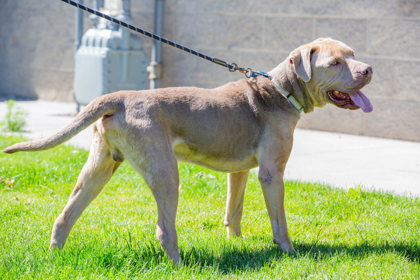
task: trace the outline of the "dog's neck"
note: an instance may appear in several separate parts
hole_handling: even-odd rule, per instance
[[[310,95],[308,94],[308,90],[305,83],[299,78],[292,68],[291,64],[290,64],[288,59],[284,61],[272,70],[269,73],[273,80],[284,89],[293,95],[296,100],[303,106],[305,114],[313,111],[314,107],[310,99]]]

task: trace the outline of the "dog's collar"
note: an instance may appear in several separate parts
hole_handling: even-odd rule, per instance
[[[303,106],[293,97],[291,93],[290,93],[284,89],[277,83],[273,80],[273,79],[268,73],[257,71],[253,71],[250,69],[249,68],[250,73],[246,76],[249,78],[255,78],[259,76],[263,76],[269,79],[281,93],[284,97],[285,96],[288,100],[299,113],[302,113],[304,110]]]
[[[276,88],[280,91],[282,95],[286,97],[288,100],[299,113],[302,113],[304,110],[303,106],[296,100],[293,95],[284,89],[270,77],[271,82],[275,85]]]

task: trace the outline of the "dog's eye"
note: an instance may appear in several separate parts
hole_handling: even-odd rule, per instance
[[[335,60],[329,64],[331,65],[329,66],[335,66],[340,64],[340,62],[336,60]]]

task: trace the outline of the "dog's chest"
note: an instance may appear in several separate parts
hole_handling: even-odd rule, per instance
[[[246,150],[230,149],[229,145],[219,145],[216,147],[209,145],[202,147],[189,143],[183,139],[178,138],[173,141],[173,148],[175,155],[178,160],[194,163],[217,171],[228,172],[236,172],[249,169],[257,166],[258,164],[255,158],[255,154],[252,148]]]

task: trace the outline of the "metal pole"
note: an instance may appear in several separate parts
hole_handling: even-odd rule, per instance
[[[152,89],[161,87],[162,69],[162,41],[155,40],[153,44],[152,52],[151,57],[151,62],[148,68],[149,76],[149,87]],[[164,0],[155,0],[154,11],[154,33],[159,36],[163,36],[164,16]]]
[[[122,37],[121,44],[121,48],[123,52],[122,55],[122,66],[121,77],[123,81],[127,81],[128,80],[129,64],[129,56],[128,58],[129,52],[129,47],[130,33],[128,29],[121,27],[120,28]],[[119,20],[125,21],[129,23],[132,21],[131,12],[131,5],[130,0],[122,0],[122,4],[120,14],[118,17]]]
[[[83,34],[83,12],[81,9],[77,9],[76,12],[75,19],[76,23],[75,28],[75,35],[74,52],[76,55],[76,52],[78,49],[80,47]],[[83,4],[84,1],[83,0],[79,0],[77,1],[81,4]]]
[[[93,7],[98,11],[99,11],[103,8],[104,4],[104,0],[93,0]],[[95,15],[91,15],[90,18],[93,22],[94,23],[94,27],[97,28],[99,24],[100,19],[99,17]]]
[[[83,35],[83,12],[81,9],[77,9],[75,15],[75,33],[74,54],[74,58],[76,58],[76,54],[81,44],[82,39]],[[71,92],[75,101],[76,101],[76,113],[80,112],[80,105],[77,101],[77,99],[75,95],[74,88]],[[79,3],[83,5],[84,0],[78,0],[78,4]]]
[[[131,5],[130,0],[122,0],[122,4],[120,16],[119,14],[118,19],[119,19],[126,22],[131,23],[132,19],[131,14]]]

